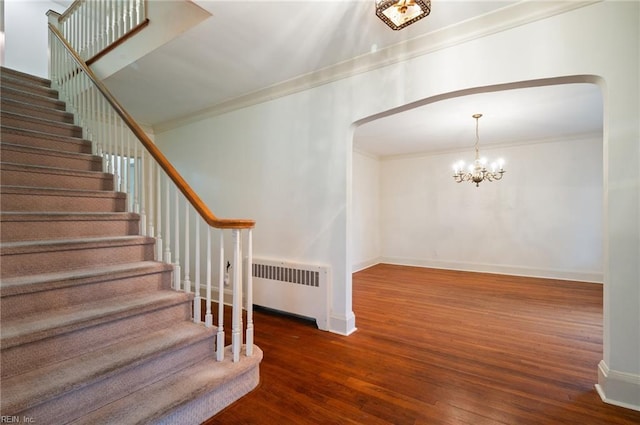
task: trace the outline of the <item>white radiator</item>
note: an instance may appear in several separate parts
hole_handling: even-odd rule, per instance
[[[329,330],[330,290],[330,268],[325,266],[309,265],[253,258],[253,304],[296,315],[315,319],[319,329]]]

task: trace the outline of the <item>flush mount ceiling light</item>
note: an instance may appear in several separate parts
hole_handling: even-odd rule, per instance
[[[431,0],[376,0],[376,15],[394,30],[399,30],[429,15],[431,8]]]
[[[501,159],[491,164],[491,171],[487,170],[486,166],[487,160],[479,156],[479,142],[478,123],[483,114],[475,114],[472,116],[476,121],[476,128],[475,159],[474,163],[468,166],[468,172],[462,172],[465,165],[463,161],[460,161],[453,165],[454,171],[454,180],[459,183],[465,181],[469,181],[475,183],[478,188],[479,183],[485,180],[490,181],[498,180],[502,179],[503,175],[506,171],[503,169],[504,161]]]

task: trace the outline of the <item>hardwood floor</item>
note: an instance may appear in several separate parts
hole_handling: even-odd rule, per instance
[[[378,265],[353,275],[353,306],[359,330],[348,338],[320,331],[310,322],[262,310],[255,313],[256,342],[264,351],[260,386],[253,392],[208,421],[207,425],[228,424],[510,424],[640,424],[640,412],[602,403],[594,388],[597,377],[597,365],[602,357],[602,285],[595,284],[384,265]]]

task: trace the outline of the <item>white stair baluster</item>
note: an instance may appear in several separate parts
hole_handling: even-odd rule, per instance
[[[139,196],[140,202],[140,233],[144,236],[148,235],[147,231],[147,227],[146,204],[145,199],[147,191],[146,192],[145,177],[145,153],[143,150],[140,155],[140,168],[138,178],[138,185],[140,192]]]
[[[247,229],[247,265],[246,270],[247,282],[246,305],[247,317],[246,340],[246,356],[249,357],[253,354],[253,339],[254,334],[253,315],[253,303],[252,299],[253,289],[253,270],[252,247],[252,229]]]
[[[168,176],[165,175],[165,212],[164,217],[165,215],[164,252],[164,262],[168,264],[172,264],[171,241],[171,233],[170,229],[171,221],[171,212],[170,205],[171,203],[170,188]]]
[[[185,215],[184,224],[185,234],[184,238],[185,240],[184,249],[185,253],[184,266],[184,279],[183,286],[186,293],[191,293],[190,270],[190,229],[189,225],[190,207],[189,209],[190,204],[185,199]]]
[[[177,188],[174,192],[175,209],[174,234],[174,252],[175,256],[174,267],[174,289],[180,292],[181,288],[181,276],[180,253],[180,241],[179,200],[179,194]]]
[[[232,348],[233,362],[238,362],[240,354],[242,339],[242,299],[241,264],[240,237],[238,229],[232,229],[233,251],[233,263],[232,267],[233,271],[232,288],[233,286],[232,327]]]
[[[154,173],[155,163],[152,159],[150,155],[148,155],[149,159],[147,162],[147,167],[149,171],[146,179],[148,183],[148,190],[147,213],[148,229],[147,236],[151,237],[155,237],[155,205],[154,200],[155,190],[155,182]]]
[[[162,204],[161,200],[162,196],[162,190],[161,173],[162,171],[160,166],[156,166],[156,229],[157,233],[156,240],[156,261],[162,261],[163,251],[162,226]]]
[[[211,274],[212,270],[211,247],[211,227],[207,224],[207,236],[206,259],[207,263],[206,270],[206,303],[205,326],[210,328],[213,324],[213,318],[211,310],[211,294],[212,276]]]
[[[194,309],[193,307],[194,315],[194,323],[201,323],[201,300],[200,291],[201,289],[200,284],[201,280],[200,261],[200,237],[199,224],[201,219],[198,217],[196,217],[195,226],[195,265],[194,269],[195,275],[195,286]]]
[[[218,306],[218,325],[216,345],[216,357],[217,361],[222,361],[224,358],[224,339],[225,335],[224,330],[224,285],[225,275],[224,244],[224,231],[220,229],[219,265]]]

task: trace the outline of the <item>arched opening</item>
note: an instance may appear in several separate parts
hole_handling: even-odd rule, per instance
[[[603,103],[597,76],[575,76],[514,83],[459,91],[430,98],[361,120],[354,132],[352,222],[353,271],[381,262],[474,271],[597,282],[603,282]],[[503,181],[482,183],[480,188],[468,183],[455,184],[451,165],[458,159],[472,161],[475,125],[471,115],[477,112],[485,114],[480,125],[480,150],[488,156],[505,158],[507,172]]]

